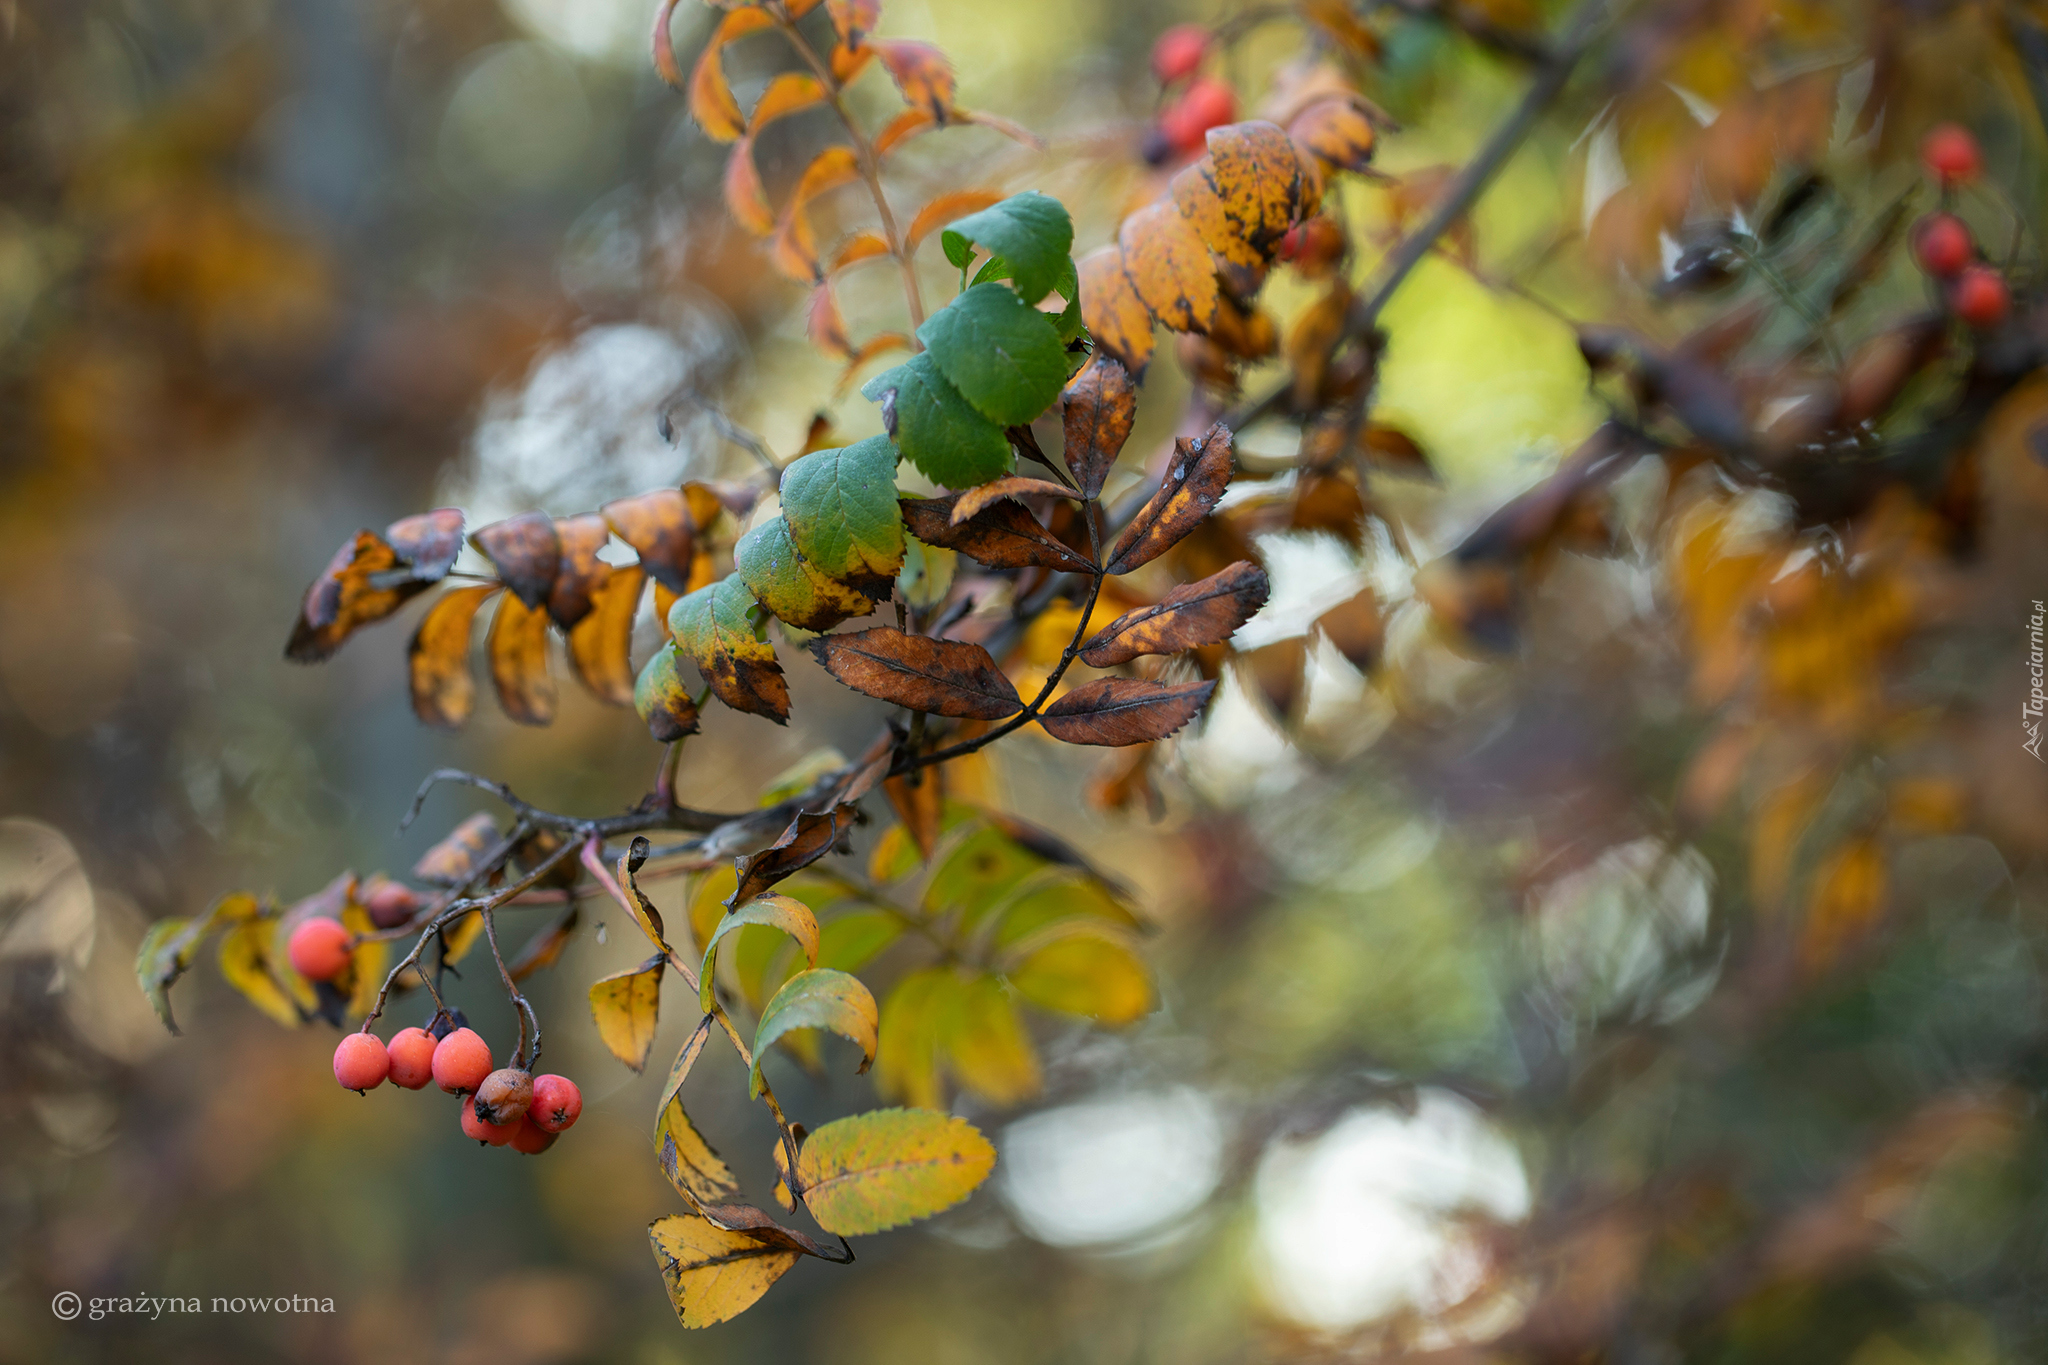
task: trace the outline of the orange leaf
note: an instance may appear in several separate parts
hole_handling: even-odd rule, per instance
[[[1313,177],[1303,169],[1292,141],[1278,126],[1262,121],[1251,121],[1212,129],[1208,134],[1207,177],[1239,237],[1259,252],[1262,258],[1270,257],[1282,234],[1317,208],[1320,197]]]
[[[1179,332],[1206,331],[1217,312],[1218,291],[1210,256],[1199,236],[1173,203],[1161,199],[1126,218],[1118,233],[1124,271],[1136,293],[1161,325]]]
[[[677,61],[670,35],[671,18],[679,0],[661,0],[654,20],[651,45],[653,61],[659,75],[671,87],[680,90],[685,88],[685,81]]]
[[[475,684],[468,666],[472,624],[483,602],[499,590],[494,584],[453,588],[438,599],[422,619],[408,649],[409,686],[413,710],[423,723],[446,728],[458,727],[467,719],[473,707]]]
[[[813,292],[808,312],[808,336],[812,344],[833,357],[843,359],[850,357],[852,350],[843,318],[828,284],[820,283]]]
[[[827,0],[828,14],[839,42],[851,48],[859,47],[874,29],[879,19],[880,0]]]
[[[775,228],[775,212],[766,197],[752,153],[752,137],[742,137],[735,142],[728,157],[723,180],[723,195],[729,211],[742,226],[758,236],[769,236]]]
[[[1825,968],[1870,932],[1884,911],[1889,888],[1889,877],[1882,847],[1874,838],[1852,838],[1831,854],[1817,873],[1800,944],[1801,959],[1810,970]]]
[[[821,194],[859,178],[860,170],[856,154],[849,146],[833,146],[824,150],[807,167],[784,211],[776,232],[772,255],[777,267],[790,278],[805,283],[815,282],[822,274],[814,236],[806,210],[809,202]]]
[[[750,116],[747,132],[751,136],[773,121],[823,102],[827,93],[821,82],[808,73],[789,72],[776,75],[763,91]]]
[[[566,632],[588,615],[593,605],[594,595],[611,573],[611,566],[597,558],[597,552],[608,543],[612,531],[602,516],[592,513],[554,521],[560,552],[559,571],[551,587],[547,605],[551,619]]]
[[[873,141],[877,157],[886,156],[904,141],[937,125],[929,110],[921,108],[912,108],[904,111],[883,128]]]
[[[835,272],[860,262],[890,255],[891,251],[886,239],[877,232],[865,231],[856,234],[841,246],[833,261],[831,269]]]
[[[1171,183],[1175,204],[1208,249],[1228,263],[1248,269],[1258,269],[1265,264],[1264,257],[1244,240],[1210,178],[1208,160],[1204,158],[1178,172]]]
[[[1361,171],[1371,162],[1375,141],[1374,129],[1364,112],[1351,99],[1333,98],[1321,100],[1311,105],[1290,122],[1288,131],[1297,144],[1321,160],[1333,170]]]
[[[1077,262],[1083,321],[1097,343],[1121,360],[1134,377],[1142,374],[1154,350],[1153,319],[1124,270],[1122,253],[1116,246],[1102,248]]]
[[[611,705],[624,706],[632,703],[635,678],[630,661],[631,635],[647,576],[639,565],[616,567],[593,595],[593,609],[568,633],[568,654],[579,679],[599,699]]]
[[[488,645],[493,679],[502,709],[513,721],[530,725],[549,725],[555,713],[556,693],[547,666],[547,612],[528,607],[513,592],[503,594],[490,631]]]
[[[837,43],[832,49],[829,60],[830,69],[834,78],[842,88],[855,80],[875,55],[875,49],[870,45],[864,44],[852,47]]]
[[[873,44],[907,104],[928,110],[936,123],[945,124],[951,115],[956,86],[955,76],[945,55],[931,44],[906,40],[885,40]]]
[[[999,192],[975,189],[952,191],[939,195],[924,206],[912,220],[905,237],[906,251],[913,251],[928,234],[959,218],[988,207],[1004,198]]]
[[[732,142],[746,132],[746,122],[727,82],[722,61],[722,49],[727,43],[772,25],[775,20],[762,8],[747,8],[730,11],[720,22],[692,71],[688,86],[688,104],[692,116],[709,136],[720,142]],[[662,15],[657,33],[657,64],[666,42],[666,13]]]

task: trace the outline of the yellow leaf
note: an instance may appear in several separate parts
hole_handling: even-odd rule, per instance
[[[1875,838],[1853,838],[1834,851],[1818,870],[1800,945],[1801,960],[1811,971],[1827,967],[1869,932],[1884,911],[1889,887],[1889,878],[1882,847]]]
[[[876,1074],[876,1087],[885,1097],[896,1098],[918,1108],[937,1108],[945,1102],[937,1070],[939,1016],[958,980],[949,968],[929,967],[905,975],[889,993],[880,1020]]]
[[[224,936],[221,944],[219,962],[223,977],[262,1012],[287,1027],[297,1027],[302,1021],[301,1012],[270,970],[270,951],[273,923],[252,918],[235,924]]]
[[[661,983],[666,964],[664,956],[658,953],[637,967],[605,977],[592,984],[588,997],[601,1040],[614,1055],[636,1072],[643,1070],[657,1031]]]
[[[1012,1105],[1038,1094],[1043,1083],[1036,1051],[1007,989],[998,978],[984,973],[965,983],[953,996],[938,1027],[951,1069],[963,1085],[997,1105]]]
[[[1110,245],[1087,255],[1077,263],[1082,319],[1097,343],[1121,360],[1134,377],[1142,374],[1154,350],[1152,315],[1138,295],[1124,269],[1121,249]]]
[[[807,73],[787,72],[775,76],[766,87],[751,113],[748,131],[750,136],[775,120],[822,102],[826,96],[825,87],[813,76]]]
[[[724,865],[706,872],[695,884],[689,905],[688,918],[694,944],[707,944],[726,911],[725,902],[731,898],[737,889],[737,872],[729,861]]]
[[[1161,325],[1178,332],[1206,331],[1216,317],[1219,295],[1211,257],[1203,242],[1172,201],[1162,199],[1128,216],[1119,230],[1118,241],[1123,257],[1123,270],[1135,292]]]
[[[366,909],[354,900],[355,886],[351,881],[349,899],[341,914],[341,923],[359,939],[352,953],[348,972],[336,985],[349,993],[348,1011],[354,1015],[366,1015],[374,1005],[384,979],[390,945],[384,941],[365,937],[377,931]]]
[[[1153,1000],[1150,978],[1143,963],[1126,944],[1095,926],[1065,925],[1021,946],[1015,965],[1005,973],[1021,997],[1033,1004],[1055,1012],[1090,1018],[1109,1026],[1131,1023],[1151,1011]]]
[[[843,1236],[877,1232],[935,1214],[962,1201],[986,1179],[995,1162],[995,1149],[979,1131],[962,1119],[923,1109],[888,1109],[836,1120],[811,1133],[799,1155],[797,1173],[807,1206],[820,1227]]]
[[[671,1215],[649,1224],[650,1241],[673,1307],[684,1328],[702,1328],[726,1321],[753,1305],[800,1257],[799,1251],[764,1241],[748,1232],[724,1230],[695,1215]]]
[[[737,1179],[689,1118],[678,1095],[673,1095],[662,1108],[653,1136],[661,1170],[680,1194],[695,1205],[720,1204],[735,1199],[740,1191]]]

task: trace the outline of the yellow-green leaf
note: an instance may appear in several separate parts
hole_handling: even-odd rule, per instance
[[[650,1242],[675,1312],[684,1328],[701,1328],[725,1321],[749,1308],[795,1263],[801,1253],[785,1245],[770,1244],[747,1232],[718,1228],[705,1219],[692,1214],[667,1216],[648,1225]]]
[[[660,988],[666,960],[658,953],[637,967],[605,977],[592,984],[588,997],[601,1040],[614,1055],[636,1072],[643,1070],[657,1031]]]
[[[140,985],[166,1027],[174,1035],[179,1033],[169,1006],[168,989],[190,967],[201,943],[216,925],[254,919],[260,912],[261,907],[253,896],[236,892],[216,902],[206,913],[198,917],[165,919],[151,926],[138,949],[136,972]]]
[[[1143,963],[1123,941],[1092,925],[1058,926],[1050,935],[1020,946],[1019,958],[1006,974],[1024,1000],[1052,1011],[1094,1019],[1101,1024],[1117,1025],[1132,1022],[1151,1010],[1153,999],[1150,977]]]
[[[702,1052],[713,1025],[713,1019],[708,1015],[703,1018],[679,1051],[670,1069],[657,1109],[657,1120],[655,1142],[658,1150],[660,1145],[663,1119]]]
[[[837,1120],[813,1132],[799,1155],[797,1173],[807,1206],[820,1227],[843,1236],[874,1233],[932,1215],[961,1202],[986,1179],[995,1162],[995,1149],[979,1131],[962,1119],[928,1110],[888,1109]]]
[[[1008,990],[998,978],[982,973],[952,992],[937,1028],[951,1069],[963,1085],[997,1105],[1012,1105],[1036,1095],[1043,1085],[1037,1054]]]
[[[874,1060],[877,1046],[878,1012],[873,996],[862,982],[846,973],[829,969],[813,969],[797,975],[784,984],[762,1013],[754,1041],[754,1061],[750,1077],[751,1094],[758,1096],[762,1088],[760,1069],[766,1049],[783,1035],[796,1029],[821,1028],[838,1034],[859,1046],[864,1054],[858,1071],[865,1072]]]
[[[820,931],[815,917],[806,905],[786,895],[770,893],[753,899],[728,912],[713,931],[705,948],[700,976],[702,1007],[708,1014],[715,1006],[714,973],[718,943],[730,932],[750,924],[777,929],[796,941],[810,964],[815,966],[819,951]]]
[[[673,1186],[694,1205],[715,1205],[733,1200],[740,1194],[737,1179],[687,1115],[679,1095],[670,1096],[658,1118],[653,1137],[660,1167]]]
[[[879,1028],[876,1085],[881,1094],[919,1108],[938,1108],[945,1102],[938,1071],[939,1025],[958,982],[951,968],[928,967],[907,974],[891,990],[883,1006]]]

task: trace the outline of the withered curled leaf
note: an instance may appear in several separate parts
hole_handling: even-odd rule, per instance
[[[905,525],[917,539],[927,544],[953,550],[992,568],[1015,568],[1037,566],[1078,573],[1092,573],[1092,564],[1039,523],[1028,509],[1012,501],[997,502],[956,526],[951,517],[960,493],[941,498],[903,501]]]
[[[1128,613],[1093,635],[1081,646],[1080,659],[1091,667],[1110,667],[1144,655],[1165,654],[1224,642],[1266,602],[1270,587],[1264,570],[1248,561],[1239,561],[1201,581],[1176,587],[1158,604]]]
[[[1104,481],[1129,436],[1135,416],[1136,387],[1123,363],[1106,350],[1098,350],[1066,386],[1062,394],[1063,458],[1085,497],[1098,496]]]
[[[1114,544],[1104,569],[1111,574],[1123,574],[1156,558],[1197,527],[1214,508],[1232,478],[1232,438],[1229,429],[1218,423],[1197,443],[1181,439],[1161,486],[1138,512]]]
[[[909,635],[893,627],[879,627],[851,634],[823,636],[811,643],[811,650],[828,672],[854,691],[915,710],[959,718],[1002,719],[1022,709],[1021,697],[987,651],[977,644]]]
[[[1049,706],[1039,719],[1046,732],[1067,743],[1117,747],[1165,738],[1187,724],[1202,708],[1216,685],[1211,681],[1174,685],[1139,679],[1106,678],[1083,685]]]
[[[539,609],[547,603],[552,585],[560,569],[561,547],[554,523],[545,513],[529,512],[482,527],[472,534],[471,542],[490,559],[511,594],[529,608]]]

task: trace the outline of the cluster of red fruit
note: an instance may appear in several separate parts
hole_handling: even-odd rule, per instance
[[[1236,119],[1236,97],[1229,84],[1198,72],[1213,42],[1213,35],[1201,24],[1183,24],[1164,31],[1157,40],[1151,54],[1152,71],[1167,91],[1183,86],[1159,114],[1157,124],[1148,136],[1144,155],[1154,165],[1199,154],[1205,149],[1207,131],[1232,122]]]
[[[579,1087],[565,1077],[548,1073],[537,1077],[520,1067],[494,1069],[490,1048],[474,1031],[451,1020],[438,1019],[435,1032],[413,1026],[397,1032],[388,1045],[367,1031],[348,1034],[339,1044],[332,1059],[335,1078],[342,1087],[364,1093],[388,1080],[403,1089],[422,1090],[431,1079],[443,1091],[461,1096],[460,1120],[463,1133],[491,1146],[508,1146],[527,1155],[543,1152],[581,1115]],[[310,980],[334,981],[348,969],[355,937],[335,919],[316,916],[299,925],[288,940],[288,955],[295,970]]]
[[[1949,306],[1962,321],[1979,331],[1994,328],[2004,321],[2010,309],[2010,290],[2004,278],[1993,266],[1978,260],[1977,246],[1969,227],[1957,215],[1944,209],[1927,215],[1915,226],[1912,243],[1915,260],[1928,275],[1943,282]],[[1937,126],[1921,143],[1922,162],[1939,181],[1946,197],[1955,187],[1973,180],[1981,171],[1982,157],[1975,137],[1957,124]]]
[[[582,1101],[578,1087],[565,1077],[548,1073],[536,1077],[520,1067],[494,1069],[489,1046],[468,1027],[449,1027],[443,1036],[412,1026],[395,1033],[388,1047],[371,1032],[355,1032],[344,1037],[334,1053],[333,1069],[338,1084],[362,1094],[388,1079],[401,1088],[418,1090],[432,1080],[443,1091],[461,1096],[460,1121],[463,1133],[484,1143],[534,1155],[546,1150],[580,1115]]]

